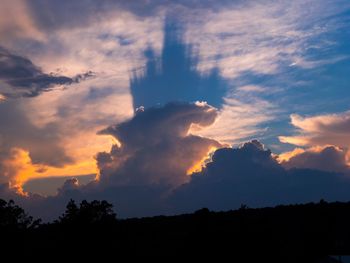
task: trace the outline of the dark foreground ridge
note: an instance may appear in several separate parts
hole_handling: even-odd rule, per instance
[[[12,202],[6,202],[0,199],[0,215],[1,247],[7,251],[21,251],[26,254],[35,252],[70,253],[86,256],[92,255],[107,256],[113,255],[135,257],[133,256],[149,257],[162,256],[173,257],[190,254],[200,257],[213,256],[223,256],[233,258],[243,258],[239,262],[255,262],[267,259],[272,262],[341,262],[336,259],[331,259],[327,255],[343,255],[350,254],[350,202],[346,203],[337,202],[329,203],[322,200],[318,203],[312,203],[297,205],[278,206],[271,208],[250,209],[243,205],[239,210],[223,212],[212,212],[204,208],[193,213],[175,216],[160,216],[148,218],[126,219],[117,219],[111,205],[105,201],[83,201],[79,206],[74,201],[70,201],[64,214],[55,222],[43,224],[26,215],[24,211]]]

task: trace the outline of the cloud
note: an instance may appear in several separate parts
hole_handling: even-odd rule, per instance
[[[59,129],[56,124],[51,123],[42,127],[35,126],[27,116],[25,109],[23,106],[23,100],[9,100],[0,103],[0,122],[7,125],[0,125],[0,183],[10,182],[12,186],[16,186],[20,187],[26,180],[35,176],[43,175],[42,171],[49,166],[59,168],[63,167],[74,162],[72,157],[66,151],[64,146],[61,142],[61,134]]]
[[[298,148],[291,152],[285,153],[280,157],[282,166],[289,168],[301,168],[318,169],[323,171],[336,172],[341,173],[350,174],[350,167],[348,163],[347,150],[338,147],[332,146],[327,146],[323,147],[315,147],[305,150]]]
[[[71,157],[68,157],[60,143],[60,134],[56,125],[52,123],[41,128],[36,126],[29,120],[23,107],[20,101],[6,101],[0,104],[0,123],[6,123],[6,125],[0,125],[0,152],[7,152],[14,148],[21,148],[30,152],[30,155],[33,163],[42,164],[46,164],[56,166],[61,166],[72,161]]]
[[[294,136],[280,136],[279,138],[281,142],[288,143],[301,146],[310,146],[319,145],[323,146],[328,145],[335,145],[341,147],[350,147],[350,112],[347,111],[342,113],[321,115],[310,117],[303,117],[295,114],[291,115],[291,124],[298,129],[298,134]]]
[[[28,10],[27,1],[19,0],[15,0],[11,1],[2,1],[0,11],[0,39],[4,42],[10,41],[11,42],[15,39],[34,39],[37,41],[41,41],[45,40],[45,36],[37,27],[35,22],[33,21],[31,13]]]
[[[0,80],[5,83],[5,88],[0,90],[3,96],[8,97],[31,97],[38,96],[40,93],[52,90],[55,85],[69,85],[80,82],[82,80],[93,75],[92,72],[77,75],[71,78],[69,77],[52,74],[43,73],[41,69],[36,66],[28,59],[24,57],[10,53],[9,51],[1,47],[0,48]]]
[[[101,183],[121,185],[146,185],[158,184],[176,186],[188,180],[187,170],[202,160],[212,148],[216,148],[220,146],[218,142],[214,140],[193,135],[188,132],[193,124],[203,127],[207,126],[213,123],[217,115],[216,109],[205,103],[169,103],[162,107],[156,107],[137,112],[131,120],[109,127],[101,132],[101,134],[109,134],[115,137],[118,141],[120,145],[114,145],[109,153],[106,152],[97,154],[97,159],[100,170],[100,177]]]
[[[304,117],[295,114],[291,115],[291,123],[296,129],[296,135],[286,136],[278,136],[281,142],[305,147],[307,149],[297,148],[293,151],[282,154],[281,157],[282,164],[287,167],[304,167],[329,171],[333,171],[349,173],[350,155],[349,149],[350,145],[350,138],[349,134],[350,130],[350,112],[346,110],[346,112],[334,114],[328,114],[308,117]]]
[[[209,158],[208,153],[215,148],[221,147],[221,144],[214,140],[190,134],[190,126],[195,125],[204,127],[213,123],[217,115],[217,110],[203,102],[196,103],[170,103],[163,106],[150,108],[138,112],[131,119],[105,129],[100,134],[114,136],[118,142],[112,148],[110,152],[101,152],[96,157],[98,166],[100,170],[99,179],[83,186],[79,184],[77,179],[69,179],[58,191],[58,195],[44,198],[28,193],[27,197],[15,197],[20,203],[35,215],[39,215],[45,219],[52,219],[62,209],[69,198],[82,199],[106,199],[118,205],[119,214],[126,216],[134,216],[149,215],[167,212],[167,205],[164,200],[170,190],[190,180],[188,173],[195,167],[200,167],[205,158]],[[1,196],[9,196],[9,189],[5,188]]]
[[[169,202],[173,204],[173,209],[179,212],[192,211],[201,207],[205,207],[216,210],[226,210],[239,207],[242,204],[255,207],[270,206],[270,205],[317,201],[323,198],[327,200],[347,200],[350,196],[349,192],[350,180],[346,175],[309,169],[292,169],[288,170],[279,164],[275,157],[257,141],[245,143],[241,148],[222,148],[215,151],[212,157],[212,161],[207,163],[201,172],[195,173],[189,182],[175,189],[173,194],[169,198]],[[326,149],[324,154],[328,155],[327,151],[332,151],[332,149]]]
[[[214,67],[218,67],[222,75],[228,78],[236,78],[248,72],[256,74],[275,74],[292,64],[302,68],[316,67],[328,63],[333,63],[337,60],[332,59],[328,61],[308,58],[308,49],[304,46],[311,45],[316,49],[321,50],[330,46],[330,42],[322,39],[322,35],[343,26],[344,22],[340,19],[323,19],[343,12],[343,8],[348,9],[349,5],[342,2],[326,1],[321,2],[312,1],[298,1],[288,2],[264,1],[258,2],[250,1],[226,3],[216,8],[208,8],[188,9],[181,18],[187,23],[186,40],[197,47],[200,60],[198,68],[202,73]],[[313,39],[318,39],[317,45],[313,45]]]

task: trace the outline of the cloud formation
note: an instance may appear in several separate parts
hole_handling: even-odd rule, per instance
[[[244,144],[241,148],[222,148],[217,150],[212,157],[212,161],[206,164],[202,171],[193,175],[190,182],[181,186],[175,190],[172,196],[170,196],[170,202],[181,211],[192,211],[201,207],[206,207],[217,210],[225,210],[239,207],[242,204],[255,207],[302,202],[318,201],[322,198],[329,200],[345,200],[350,198],[349,190],[350,184],[350,179],[343,174],[326,172],[318,170],[306,169],[292,169],[288,170],[279,164],[275,157],[257,141],[253,141]],[[326,152],[331,150],[325,149]]]
[[[349,161],[347,157],[347,150],[334,146],[328,146],[324,147],[313,147],[305,150],[298,148],[291,152],[285,153],[279,156],[282,166],[289,168],[301,168],[318,169],[323,171],[336,172],[341,173],[350,174],[350,168]]]
[[[13,185],[20,186],[25,180],[41,173],[43,167],[50,166],[59,168],[73,163],[73,158],[67,153],[65,148],[61,141],[61,136],[60,129],[53,123],[40,127],[34,125],[28,117],[22,103],[24,101],[11,100],[0,103],[0,123],[4,124],[0,126],[0,183],[10,182]]]
[[[3,83],[0,92],[4,97],[32,97],[37,96],[43,92],[50,91],[55,85],[69,85],[80,82],[82,80],[93,75],[92,72],[77,75],[72,78],[53,74],[54,73],[49,74],[43,73],[41,69],[33,64],[30,60],[24,57],[10,53],[10,52],[2,47],[0,47],[0,79]]]
[[[169,103],[162,107],[157,107],[151,108],[137,112],[131,120],[109,127],[100,133],[113,135],[118,140],[119,144],[114,145],[109,153],[104,152],[97,155],[101,183],[105,183],[109,185],[145,185],[160,184],[174,187],[188,180],[187,170],[194,166],[206,156],[212,148],[219,148],[221,144],[214,140],[190,134],[189,131],[192,125],[196,125],[200,127],[204,127],[213,123],[217,115],[216,109],[205,103]]]
[[[341,147],[350,147],[350,112],[348,111],[342,113],[321,115],[310,117],[303,117],[295,114],[291,115],[291,124],[298,129],[298,134],[294,136],[280,136],[279,138],[281,142],[288,143],[300,146],[311,146],[318,145],[322,146],[329,145],[335,145]]]
[[[322,170],[349,173],[350,157],[349,146],[350,148],[350,114],[348,111],[342,113],[321,115],[309,117],[303,117],[295,114],[291,116],[291,124],[297,128],[296,135],[286,136],[279,136],[280,141],[284,143],[288,143],[293,145],[306,147],[307,149],[297,148],[293,151],[282,154],[280,158],[284,167],[294,167],[320,169]]]
[[[275,156],[258,141],[254,140],[238,148],[222,147],[215,151],[210,161],[205,164],[200,171],[193,174],[180,185],[177,181],[173,187],[168,187],[169,182],[174,183],[166,174],[160,175],[156,169],[144,166],[148,164],[158,166],[165,172],[170,168],[186,173],[185,169],[177,162],[178,166],[169,166],[165,158],[181,159],[182,152],[174,152],[160,160],[160,154],[149,151],[147,159],[141,153],[134,152],[134,157],[142,159],[139,163],[143,165],[133,169],[129,168],[136,164],[135,158],[131,158],[129,165],[115,153],[105,153],[99,157],[102,177],[100,181],[94,181],[86,185],[80,185],[76,178],[69,179],[58,191],[58,195],[44,198],[38,195],[30,194],[26,197],[20,197],[13,194],[4,184],[0,191],[2,197],[14,198],[34,215],[43,217],[45,220],[49,220],[60,214],[69,198],[80,200],[106,199],[114,204],[121,217],[145,216],[191,212],[202,207],[207,207],[213,210],[225,210],[237,208],[243,203],[251,207],[271,206],[279,204],[300,203],[314,201],[318,201],[322,198],[329,201],[350,199],[350,180],[348,176],[340,173],[298,168],[287,169],[278,162]],[[105,169],[108,165],[111,173],[107,174]],[[171,176],[178,176],[180,173],[171,173]],[[135,124],[127,124],[136,127],[140,127]],[[124,132],[118,131],[119,136]],[[109,175],[108,184],[106,179]],[[125,178],[130,176],[130,180]],[[142,161],[146,159],[147,163]]]

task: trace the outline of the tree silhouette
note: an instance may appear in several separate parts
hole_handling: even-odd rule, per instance
[[[0,228],[9,230],[10,229],[24,229],[33,228],[37,227],[40,223],[40,220],[33,220],[33,218],[32,217],[27,215],[23,209],[15,204],[13,200],[11,200],[8,202],[2,199],[0,199]]]
[[[80,225],[86,225],[106,223],[114,222],[116,219],[116,215],[113,210],[113,205],[104,200],[102,201],[95,200],[91,202],[84,200],[81,202],[79,208],[76,204],[75,201],[71,199],[67,205],[65,213],[59,218],[58,223]]]

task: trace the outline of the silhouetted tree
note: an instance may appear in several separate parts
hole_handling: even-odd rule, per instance
[[[105,201],[101,201],[95,200],[91,202],[84,200],[81,202],[79,208],[76,204],[74,200],[70,200],[66,207],[66,211],[59,219],[58,223],[69,224],[85,225],[103,223],[108,223],[112,222],[116,220],[116,215],[113,210],[113,205]]]
[[[37,227],[40,223],[41,220],[35,220],[30,216],[28,216],[22,208],[16,205],[15,204],[13,200],[11,200],[8,202],[2,199],[0,199],[0,228],[5,229],[24,229],[33,228]]]

